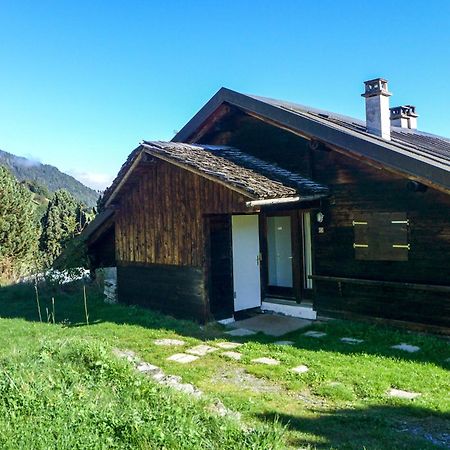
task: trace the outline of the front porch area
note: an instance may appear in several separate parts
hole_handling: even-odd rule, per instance
[[[313,302],[313,286],[311,278],[313,267],[313,260],[311,212],[318,209],[318,205],[310,204],[302,210],[297,203],[296,208],[288,209],[272,208],[249,214],[215,215],[206,218],[207,225],[209,305],[212,316],[219,321],[231,322],[247,311],[260,311],[268,313],[276,313],[300,319],[315,320],[317,316]]]

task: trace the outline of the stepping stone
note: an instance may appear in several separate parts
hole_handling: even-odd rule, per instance
[[[117,357],[126,359],[130,362],[134,362],[137,358],[137,357],[136,353],[131,350],[121,350],[116,348],[112,350],[114,351],[113,352]]]
[[[136,368],[139,372],[146,373],[156,373],[161,372],[161,369],[158,367],[154,365],[150,364],[146,362],[142,362],[138,364]]]
[[[256,334],[256,332],[248,329],[242,328],[238,328],[226,332],[224,333],[233,336],[248,336]]]
[[[318,331],[310,331],[303,333],[304,336],[316,338],[320,338],[326,336],[326,333]]]
[[[392,397],[407,399],[413,399],[421,395],[420,393],[410,392],[402,390],[392,388],[388,391],[388,395]]]
[[[279,365],[280,363],[281,362],[277,360],[272,358],[265,357],[261,357],[261,358],[254,359],[250,362],[261,364],[270,365]]]
[[[223,343],[219,343],[215,344],[216,346],[227,350],[234,349],[238,347],[243,345],[244,344],[233,342],[221,342]]]
[[[155,345],[162,346],[181,346],[185,344],[186,343],[182,340],[174,339],[166,339],[162,338],[164,339],[157,339],[153,341]]]
[[[275,345],[289,346],[294,344],[294,341],[286,340],[282,340],[274,342]]]
[[[304,365],[300,365],[300,366],[295,367],[290,370],[292,371],[299,374],[306,373],[309,369],[308,367]]]
[[[416,352],[420,350],[420,347],[411,345],[404,343],[400,343],[400,344],[392,346],[391,348],[400,350],[412,353]]]
[[[205,344],[201,344],[186,350],[186,353],[199,356],[204,356],[209,353],[211,353],[218,350],[216,347],[212,347]]]
[[[240,354],[242,353],[231,351],[227,351],[220,354],[228,358],[236,360],[241,360],[242,355]]]
[[[167,360],[172,361],[176,361],[176,362],[184,364],[192,362],[200,358],[197,356],[182,353],[180,354],[175,354],[167,358]]]
[[[360,339],[353,338],[349,337],[344,337],[339,340],[341,341],[348,344],[358,344],[364,342],[364,340]]]

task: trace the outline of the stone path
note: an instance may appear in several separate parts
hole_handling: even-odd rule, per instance
[[[217,347],[228,350],[234,349],[238,347],[243,345],[242,343],[230,342],[223,342],[215,344]]]
[[[308,367],[304,365],[300,365],[300,366],[295,367],[290,370],[292,371],[299,374],[306,373],[309,369]]]
[[[135,352],[128,350],[113,349],[113,353],[120,358],[124,358],[128,361],[133,364],[136,370],[141,373],[152,378],[157,383],[197,398],[205,397],[204,396],[203,392],[190,383],[183,383],[181,376],[169,375],[165,374],[163,370],[159,367],[142,360],[137,356]],[[229,410],[219,399],[215,399],[206,409],[212,413],[222,417],[227,416],[239,421],[241,417],[240,413]],[[191,356],[197,359],[198,358],[191,355],[184,355],[187,356]]]
[[[391,347],[391,348],[400,350],[405,351],[411,353],[416,352],[420,350],[420,347],[404,343],[400,343]]]
[[[218,350],[218,348],[209,346],[205,344],[201,344],[187,350],[186,349],[186,353],[199,356],[204,356],[209,353],[211,353]]]
[[[318,331],[309,331],[302,334],[304,335],[304,336],[316,338],[320,338],[326,336],[327,333],[322,332]]]
[[[185,350],[184,353],[176,353],[168,357],[167,360],[183,364],[188,364],[219,350],[227,350],[221,352],[219,356],[239,362],[242,358],[242,354],[235,350],[244,344],[241,343],[228,341],[224,342],[214,343],[214,345],[200,344]],[[151,374],[154,379],[162,384],[168,385],[193,395],[197,395],[195,388],[191,385],[183,384],[180,377],[165,375],[160,368],[145,362],[136,362],[136,356],[131,350],[120,351],[118,356],[126,358],[131,362],[136,363],[136,368],[140,373]],[[421,395],[420,393],[404,391],[399,389],[391,388],[386,394],[387,396],[411,400]],[[178,339],[158,339],[154,340],[154,345],[179,347],[185,345],[185,341]],[[265,356],[250,360],[252,363],[273,366],[277,366],[281,364],[279,360]],[[248,336],[256,334],[256,331],[244,328],[236,328],[224,333],[233,336]],[[420,347],[412,345],[403,342],[390,348],[405,351],[411,353],[419,351]],[[303,333],[303,336],[319,339],[328,335],[326,332],[311,330]],[[352,337],[342,337],[338,339],[344,343],[352,345],[362,344],[365,340]],[[304,364],[291,368],[290,371],[300,375],[309,371],[308,367]],[[285,340],[274,341],[273,344],[283,346],[290,346],[295,344],[295,341]],[[221,410],[226,407],[221,408],[216,405],[215,408]]]
[[[197,356],[181,353],[179,354],[174,354],[167,358],[167,360],[171,361],[175,361],[179,363],[186,364],[194,361],[200,358]]]
[[[186,343],[182,340],[176,339],[157,339],[153,341],[155,345],[162,346],[182,346]]]
[[[256,334],[256,332],[248,329],[242,328],[238,328],[225,332],[225,334],[232,336],[239,336],[237,337],[243,336],[247,336]]]
[[[349,337],[343,337],[339,340],[341,341],[348,344],[358,344],[364,342],[364,340],[360,339],[353,338]]]
[[[411,400],[421,395],[420,393],[410,392],[398,389],[392,388],[386,393],[391,397],[395,397],[405,399],[409,399]]]
[[[174,389],[187,393],[196,397],[201,397],[202,392],[189,383],[182,383],[181,377],[165,374],[162,369],[157,366],[144,361],[139,358],[136,353],[130,350],[126,350],[114,349],[113,352],[117,357],[126,359],[134,365],[135,369],[139,372],[149,376],[157,382],[162,385],[168,386]]]
[[[233,351],[228,351],[221,353],[221,355],[231,359],[237,360],[241,360],[242,355],[241,354],[241,353]]]
[[[275,345],[290,346],[294,344],[294,342],[289,340],[282,340],[274,342]]]
[[[251,360],[251,362],[259,364],[272,365],[279,365],[280,363],[281,362],[277,360],[272,358],[266,357],[262,357],[258,358]]]

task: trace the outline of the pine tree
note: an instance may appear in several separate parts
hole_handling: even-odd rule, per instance
[[[47,260],[48,264],[52,264],[55,259],[59,256],[72,238],[81,232],[90,219],[89,214],[86,213],[82,204],[78,202],[71,194],[64,190],[57,190],[48,205],[47,210],[42,219],[42,233],[40,243],[41,248]]]
[[[20,185],[7,169],[0,166],[0,281],[10,280],[26,273],[32,266],[38,250],[38,238],[39,228],[35,220],[35,207],[32,201],[32,196],[26,187]]]

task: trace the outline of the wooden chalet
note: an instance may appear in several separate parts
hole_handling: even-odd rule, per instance
[[[367,122],[295,104],[242,94],[223,88],[202,108],[170,142],[143,142],[131,154],[102,200],[104,211],[91,230],[88,243],[95,265],[117,265],[118,301],[147,306],[181,317],[195,318],[201,321],[239,317],[239,312],[256,308],[309,318],[318,316],[347,317],[385,321],[443,332],[450,332],[450,140],[418,131],[416,109],[409,105],[389,110],[387,82],[377,78],[365,83]]]

